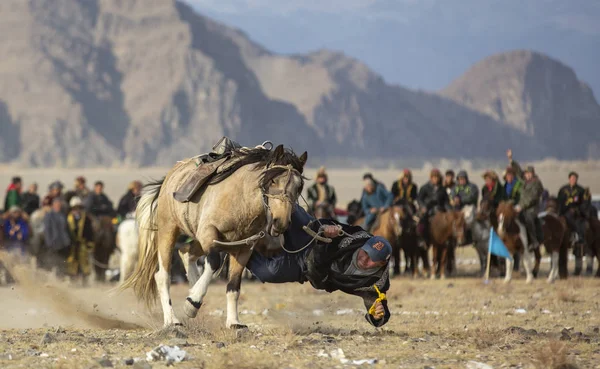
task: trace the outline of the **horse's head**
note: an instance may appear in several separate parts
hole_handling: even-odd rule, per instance
[[[487,199],[483,199],[481,200],[479,208],[477,212],[476,219],[480,221],[484,221],[489,219],[491,210],[491,202]]]
[[[451,211],[452,221],[452,227],[453,237],[455,238],[458,245],[462,245],[466,243],[466,230],[465,232],[466,224],[465,217],[462,211]]]
[[[399,206],[394,206],[389,209],[389,225],[393,231],[394,237],[400,237],[403,231],[402,222],[405,216],[403,208]]]
[[[554,213],[554,214],[558,213],[558,211],[559,207],[557,198],[553,196],[550,196],[547,201],[545,210],[550,213]]]
[[[304,183],[304,178],[302,175],[304,166],[307,160],[307,153],[305,152],[298,158],[292,151],[284,150],[283,145],[279,145],[272,153],[260,180],[260,187],[262,191],[267,215],[267,225],[266,230],[272,237],[277,237],[287,229],[290,223],[294,204],[297,200],[302,191]]]
[[[498,235],[502,237],[506,231],[506,227],[511,224],[516,220],[517,214],[516,209],[515,211],[513,200],[507,201],[501,201],[497,209],[496,213],[498,224]]]

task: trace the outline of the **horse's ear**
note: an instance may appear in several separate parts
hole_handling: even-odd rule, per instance
[[[299,157],[300,164],[301,162],[302,167],[304,167],[307,161],[308,155],[306,151]]]
[[[284,148],[283,144],[281,144],[277,146],[274,152],[275,159],[276,158],[281,158],[283,156],[284,152]]]

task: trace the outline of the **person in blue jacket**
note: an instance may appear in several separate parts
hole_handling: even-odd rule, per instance
[[[365,179],[364,194],[361,205],[365,214],[365,221],[363,227],[366,231],[370,231],[370,230],[379,214],[389,208],[393,202],[393,194],[382,186],[377,186],[373,179],[369,178]]]

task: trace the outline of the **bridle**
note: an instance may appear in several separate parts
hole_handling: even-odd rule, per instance
[[[272,222],[273,217],[270,205],[270,200],[273,199],[288,203],[292,206],[296,201],[295,196],[290,195],[288,188],[292,181],[293,175],[297,175],[301,176],[301,173],[291,165],[272,165],[266,167],[264,173],[273,169],[284,169],[286,172],[286,182],[283,189],[274,189],[269,186],[268,187],[262,186],[261,189],[263,204],[267,217],[267,222],[265,230],[268,234],[268,229]]]

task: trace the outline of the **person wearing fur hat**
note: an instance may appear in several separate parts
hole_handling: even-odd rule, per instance
[[[326,214],[331,215],[328,217],[333,217],[335,214],[334,210],[337,202],[337,198],[335,190],[332,186],[328,184],[328,178],[325,167],[321,167],[317,172],[315,183],[307,189],[307,201],[310,208],[309,210],[313,215],[318,207],[324,207],[326,210]]]
[[[502,186],[500,185],[498,176],[496,172],[492,170],[487,170],[483,175],[485,183],[481,191],[482,199],[489,201],[492,206],[492,211],[494,214],[500,202],[504,199],[503,190]]]
[[[73,279],[80,275],[82,276],[83,282],[85,285],[91,272],[91,267],[89,257],[94,247],[94,233],[92,225],[92,221],[88,214],[83,210],[83,203],[80,198],[75,196],[71,199],[70,204],[71,210],[67,218],[67,223],[69,232],[71,239],[71,243],[69,255],[67,259],[67,274]]]
[[[408,169],[404,169],[399,179],[392,184],[391,191],[394,197],[394,205],[408,206],[414,214],[416,209],[415,207],[415,203],[417,199],[418,190],[418,186],[413,182],[412,175],[411,171]]]
[[[447,191],[442,184],[442,177],[441,172],[437,169],[433,169],[430,173],[430,179],[420,190],[418,195],[419,213],[419,223],[417,229],[417,231],[427,246],[429,243],[429,217],[436,211],[445,211],[450,207]]]

